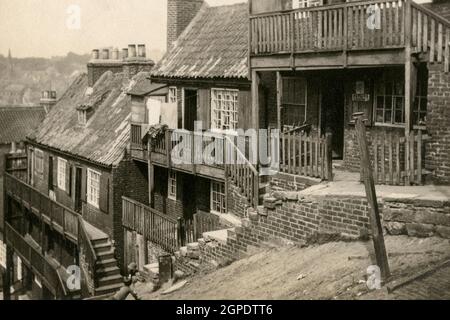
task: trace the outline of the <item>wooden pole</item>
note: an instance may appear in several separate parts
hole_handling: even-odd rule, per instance
[[[276,73],[277,93],[277,128],[281,131],[281,117],[282,99],[282,91],[283,93],[282,84],[282,77],[280,72],[279,71]]]
[[[386,250],[381,222],[377,200],[375,187],[371,163],[369,157],[369,150],[366,138],[366,130],[364,122],[364,113],[355,113],[354,115],[356,122],[356,129],[358,141],[360,148],[361,166],[364,172],[364,181],[367,199],[369,206],[369,214],[375,253],[376,257],[376,262],[381,271],[382,281],[386,281],[390,276],[390,272]]]

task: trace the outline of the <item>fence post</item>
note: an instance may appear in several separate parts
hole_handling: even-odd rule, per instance
[[[390,272],[386,250],[385,246],[383,233],[376,194],[375,186],[373,177],[372,168],[369,157],[369,151],[366,136],[366,130],[363,117],[364,117],[364,113],[355,113],[354,116],[356,119],[356,128],[358,143],[360,147],[361,167],[363,167],[364,173],[364,181],[369,208],[370,223],[371,227],[377,265],[380,267],[382,280],[385,281],[390,277]]]
[[[330,133],[326,133],[326,157],[327,175],[327,179],[328,181],[332,181],[333,180],[332,165],[332,134]]]

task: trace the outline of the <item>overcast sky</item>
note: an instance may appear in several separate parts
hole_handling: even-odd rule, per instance
[[[70,51],[78,53],[89,53],[94,47],[115,46],[121,48],[133,43],[145,43],[149,49],[154,48],[165,50],[166,42],[167,0],[0,0],[0,54],[6,55],[10,47],[14,57],[27,57],[31,56],[46,57],[65,54]],[[211,5],[231,4],[245,0],[206,0]],[[79,30],[74,18],[77,14],[75,5],[81,9]]]
[[[148,49],[155,48],[165,51],[166,39],[166,10],[167,0],[0,0],[0,54],[6,55],[10,47],[14,57],[27,57],[31,56],[46,57],[57,55],[64,55],[70,51],[78,53],[89,53],[94,47],[111,46],[116,46],[120,48],[132,43],[145,43]],[[233,4],[244,0],[206,0],[210,5]],[[72,18],[78,14],[73,9],[78,7],[81,11],[79,28]],[[430,1],[428,0],[417,0],[417,2]]]

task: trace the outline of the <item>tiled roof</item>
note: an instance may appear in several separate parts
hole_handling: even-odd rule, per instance
[[[248,52],[248,7],[246,3],[232,5],[212,7],[204,5],[192,22],[180,36],[168,53],[164,56],[151,72],[153,77],[172,78],[248,78],[247,56]]]
[[[115,74],[107,71],[96,83],[91,94],[88,94],[88,79],[86,74],[80,75],[71,85],[38,128],[34,134],[28,138],[40,144],[81,157],[94,162],[109,166],[118,164],[122,158],[130,136],[130,131],[128,123],[131,112],[127,91],[134,85],[135,80],[125,80],[122,73]],[[78,125],[77,109],[81,106],[89,106],[94,112],[85,126]]]
[[[151,73],[147,72],[141,72],[135,78],[136,82],[134,86],[129,90],[128,94],[133,95],[139,96],[148,95],[164,95],[168,93],[168,86],[165,84],[156,83],[152,82],[149,78]]]
[[[45,117],[45,109],[39,106],[29,107],[16,106],[14,107],[0,107],[0,143],[3,144],[24,141],[27,135],[31,133],[43,120]]]

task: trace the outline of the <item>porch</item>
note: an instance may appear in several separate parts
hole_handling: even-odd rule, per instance
[[[450,27],[447,21],[426,8],[409,0],[352,1],[340,4],[322,5],[292,10],[291,2],[284,0],[252,0],[250,6],[250,32],[249,47],[251,68],[260,70],[278,68],[285,69],[313,69],[319,67],[342,67],[408,63],[413,52],[418,58],[433,62],[443,63],[444,71],[449,72],[450,54],[449,50],[450,34]]]

